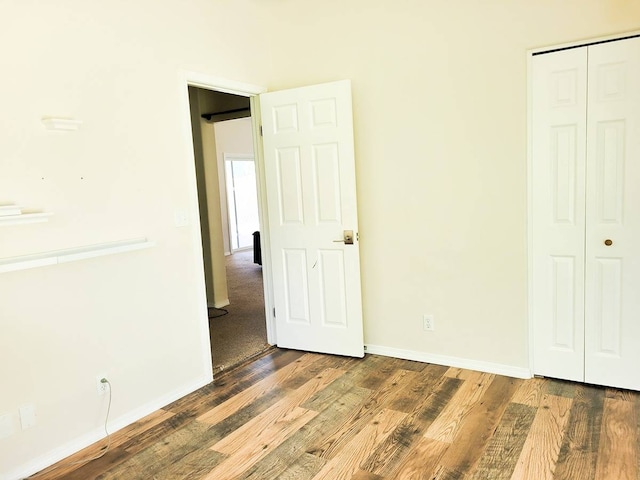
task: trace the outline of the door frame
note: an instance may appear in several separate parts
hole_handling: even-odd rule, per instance
[[[188,87],[193,87],[241,96],[249,98],[252,122],[252,132],[256,173],[259,217],[261,236],[263,281],[267,342],[273,346],[277,343],[273,309],[273,285],[270,253],[265,174],[260,127],[261,121],[259,99],[258,95],[268,90],[264,87],[192,71],[181,71],[179,77],[179,87],[180,103],[182,107],[181,121],[183,128],[187,172],[190,194],[188,211],[191,219],[191,236],[193,244],[194,258],[199,271],[198,300],[201,319],[203,344],[202,346],[205,363],[213,378],[211,360],[211,349],[209,335],[209,326],[200,219],[195,162],[193,147],[191,118],[188,91]]]
[[[529,370],[532,377],[535,373],[534,340],[533,301],[533,282],[532,278],[533,268],[533,242],[534,238],[533,223],[533,102],[533,56],[537,54],[548,53],[552,51],[586,46],[590,44],[621,40],[640,35],[640,30],[635,30],[599,37],[530,49],[526,51],[527,79],[527,115],[526,119],[527,125],[527,309]]]

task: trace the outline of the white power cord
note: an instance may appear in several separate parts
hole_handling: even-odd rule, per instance
[[[112,399],[112,390],[111,385],[107,378],[103,378],[99,381],[102,383],[106,383],[108,386],[109,394],[109,398],[106,416],[105,418],[104,429],[107,439],[107,445],[103,449],[101,453],[96,456],[78,461],[67,464],[69,465],[75,465],[84,463],[95,460],[102,457],[109,451],[111,444],[111,435],[107,429],[107,425],[111,407]]]
[[[111,445],[111,435],[108,430],[107,426],[112,402],[112,390],[110,382],[107,378],[103,378],[99,381],[108,385],[109,397],[107,411],[104,424],[104,429],[107,439],[107,444],[98,455],[78,461],[59,464],[52,469],[47,470],[46,474],[61,467],[66,466],[83,464],[103,457],[109,450]],[[36,473],[22,480],[32,479],[44,474],[46,472]]]

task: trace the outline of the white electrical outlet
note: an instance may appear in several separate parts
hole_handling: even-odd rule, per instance
[[[423,329],[426,331],[431,331],[435,330],[434,318],[433,315],[425,314],[423,316]]]
[[[98,395],[103,395],[108,392],[109,388],[109,383],[105,381],[102,381],[107,379],[106,375],[98,375],[96,378],[96,383],[97,391]]]
[[[7,413],[0,415],[0,439],[3,439],[13,435],[14,431],[13,418],[13,414]]]

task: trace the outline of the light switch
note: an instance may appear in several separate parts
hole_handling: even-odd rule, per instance
[[[21,425],[23,430],[33,427],[36,423],[36,419],[35,406],[34,404],[28,404],[20,407],[19,411],[20,415]]]
[[[188,211],[184,209],[176,209],[174,212],[174,221],[175,227],[180,227],[187,226],[189,223],[189,218]]]

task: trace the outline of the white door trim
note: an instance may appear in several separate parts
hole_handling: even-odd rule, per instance
[[[528,296],[527,300],[529,367],[532,374],[535,370],[534,359],[534,344],[533,299],[533,283],[532,279],[533,267],[533,240],[534,236],[532,220],[533,174],[533,70],[533,55],[560,49],[577,48],[591,43],[621,40],[628,37],[640,35],[640,29],[611,35],[543,47],[538,47],[527,50],[527,167],[527,292]]]
[[[249,97],[251,107],[252,129],[258,186],[258,194],[263,262],[263,279],[267,338],[268,343],[276,344],[276,335],[273,314],[273,302],[270,258],[265,243],[268,245],[267,207],[264,183],[262,148],[260,137],[260,119],[259,102],[254,101],[258,95],[267,91],[265,87],[192,71],[179,71],[178,85],[179,103],[181,107],[181,118],[184,152],[189,188],[189,216],[192,220],[190,225],[195,264],[198,265],[200,279],[197,292],[200,315],[201,335],[202,341],[201,352],[207,376],[212,379],[213,375],[205,279],[196,173],[189,100],[188,87],[194,87],[242,96]]]
[[[529,60],[534,55],[561,49],[577,48],[595,43],[620,40],[626,38],[640,35],[640,30],[633,30],[635,31],[623,32],[606,36],[586,39],[560,44],[551,45],[542,47],[538,47],[527,50],[527,56]],[[528,69],[528,73],[527,77],[528,81],[531,80],[530,74],[532,70]]]
[[[182,71],[183,82],[190,86],[242,96],[251,97],[266,92],[266,88],[258,85],[250,84],[229,79],[190,71]]]
[[[261,231],[261,246],[264,292],[267,335],[267,342],[272,345],[277,345],[277,335],[274,312],[275,306],[273,292],[272,261],[270,253],[270,242],[269,221],[267,203],[266,182],[261,125],[261,114],[259,94],[255,94],[250,97],[250,102],[254,148],[254,157],[257,180],[260,225]],[[260,93],[264,93],[267,89],[263,89]]]
[[[224,161],[230,160],[247,161],[245,160],[254,161],[255,159],[255,155],[253,154],[245,154],[229,153],[223,152],[223,157]]]

